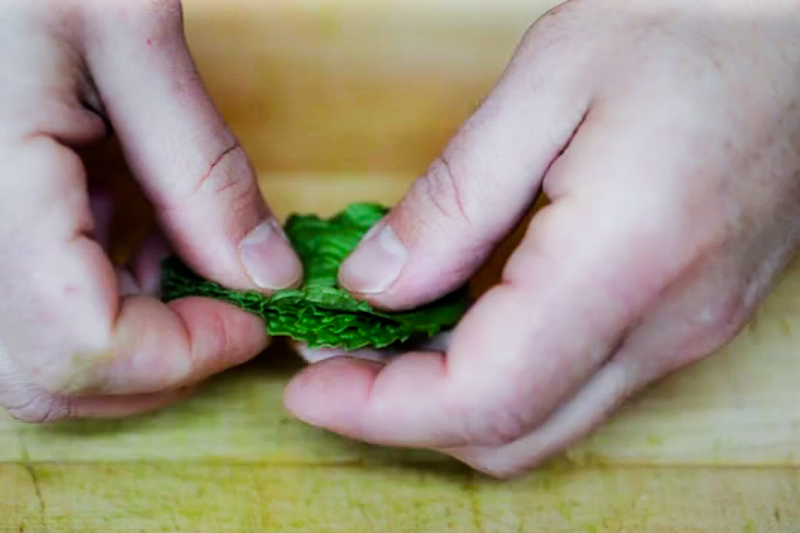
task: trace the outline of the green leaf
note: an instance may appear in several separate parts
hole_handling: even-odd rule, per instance
[[[301,288],[278,291],[269,296],[253,291],[232,290],[200,277],[174,256],[163,262],[162,283],[162,300],[167,301],[190,296],[200,296],[218,299],[232,304],[262,317],[270,336],[286,336],[305,343],[312,348],[326,347],[353,350],[369,347],[379,349],[398,343],[425,339],[454,326],[467,309],[466,287],[427,305],[401,312],[378,311],[366,302],[354,298],[337,284],[338,269],[342,262],[355,248],[365,233],[387,213],[388,209],[378,204],[359,203],[328,219],[312,215],[291,215],[284,227],[305,268],[305,281]]]

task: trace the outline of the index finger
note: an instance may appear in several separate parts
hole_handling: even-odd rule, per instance
[[[39,136],[3,153],[20,178],[0,183],[0,197],[17,199],[0,212],[0,249],[9,251],[0,258],[3,274],[0,286],[4,299],[0,304],[0,334],[9,354],[32,382],[46,392],[63,395],[104,394],[147,394],[191,385],[214,373],[249,359],[265,347],[268,338],[261,319],[224,303],[205,299],[186,299],[167,304],[141,294],[120,298],[114,267],[99,243],[92,238],[93,228],[89,199],[85,190],[85,171],[76,153],[49,137]],[[148,287],[159,272],[160,256],[146,253],[136,269],[138,288]]]

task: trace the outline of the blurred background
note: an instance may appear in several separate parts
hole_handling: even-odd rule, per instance
[[[556,4],[555,0],[508,1],[330,1],[237,1],[187,0],[185,4],[187,34],[192,49],[213,96],[250,153],[258,171],[269,173],[338,173],[414,175],[424,170],[452,133],[486,95],[505,66],[524,31],[548,7]]]

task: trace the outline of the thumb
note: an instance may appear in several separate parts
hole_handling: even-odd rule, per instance
[[[460,286],[478,269],[495,247],[524,215],[535,199],[543,176],[549,166],[567,144],[583,118],[589,102],[587,84],[575,82],[575,69],[559,67],[551,52],[539,53],[534,33],[520,50],[491,94],[468,120],[425,174],[415,182],[401,202],[369,233],[340,269],[339,280],[344,287],[380,306],[391,308],[412,307],[432,300]]]
[[[241,288],[281,289],[295,284],[302,275],[300,263],[280,227],[263,200],[254,171],[244,151],[214,106],[203,85],[184,38],[180,1],[166,1],[111,4],[97,3],[97,12],[87,34],[86,56],[106,114],[120,140],[131,169],[152,203],[165,233],[178,253],[200,274],[230,286]]]

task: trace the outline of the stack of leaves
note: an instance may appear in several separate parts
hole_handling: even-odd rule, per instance
[[[235,305],[262,317],[270,336],[287,336],[312,348],[337,348],[350,351],[365,348],[381,349],[397,343],[426,339],[456,324],[467,308],[467,292],[462,289],[424,306],[400,312],[389,312],[376,309],[366,302],[355,298],[337,284],[338,269],[342,262],[355,248],[366,232],[386,214],[387,208],[374,204],[354,204],[328,220],[312,215],[291,215],[287,221],[285,230],[304,266],[305,278],[301,288],[283,290],[267,295],[252,291],[233,290],[200,277],[174,256],[163,263],[162,284],[162,298],[167,301],[190,296],[215,298]]]

